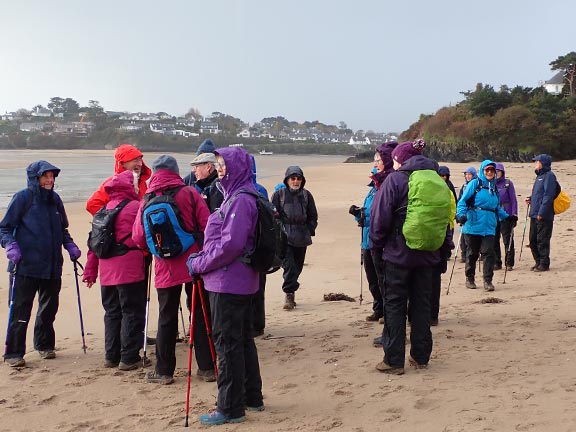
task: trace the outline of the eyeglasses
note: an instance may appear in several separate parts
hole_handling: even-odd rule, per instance
[[[374,159],[373,163],[374,162],[376,164],[380,164],[382,161],[382,159]]]
[[[495,169],[491,167],[487,167],[489,168],[485,168],[484,171],[485,172],[495,172]]]

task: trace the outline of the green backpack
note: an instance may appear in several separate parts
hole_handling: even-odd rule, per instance
[[[452,195],[445,181],[433,170],[416,170],[409,174],[408,204],[406,218],[401,231],[410,249],[422,251],[437,251],[445,241],[447,227],[452,217]]]

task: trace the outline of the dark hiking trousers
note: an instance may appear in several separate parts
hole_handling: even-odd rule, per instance
[[[105,311],[104,317],[105,333],[105,359],[113,362],[121,362],[131,364],[141,360],[139,352],[143,344],[145,321],[146,299],[146,279],[134,283],[109,286],[101,286],[102,305]]]
[[[251,306],[252,296],[209,292],[213,324],[213,332],[218,360],[218,378],[217,383],[218,389],[217,408],[219,412],[231,418],[237,418],[245,415],[245,406],[258,407],[263,405],[262,386],[257,349],[252,334],[252,311]]]
[[[156,288],[157,292],[159,307],[158,327],[156,343],[156,364],[155,369],[158,374],[163,375],[173,376],[176,364],[175,348],[178,329],[178,314],[179,310],[182,285],[177,285],[166,288]]]
[[[5,359],[23,357],[26,351],[26,335],[36,293],[38,291],[38,309],[35,321],[33,342],[35,350],[42,351],[49,351],[55,349],[55,334],[53,325],[59,306],[59,295],[61,288],[61,278],[43,279],[17,275],[14,288],[13,301],[9,326],[7,333]]]
[[[467,279],[475,279],[476,264],[480,254],[484,257],[483,264],[483,280],[486,282],[492,282],[493,277],[495,260],[494,251],[494,236],[485,236],[465,234],[467,246],[467,254],[465,268],[465,274]]]
[[[371,294],[373,298],[373,305],[372,309],[375,316],[382,317],[383,315],[383,307],[382,294],[379,285],[378,280],[378,276],[374,264],[371,253],[370,249],[362,249],[363,263],[365,272],[368,283],[368,287]]]
[[[466,259],[467,253],[467,246],[465,237],[466,236],[461,234],[460,237],[460,247],[459,245],[460,251],[460,257]]]
[[[494,242],[495,258],[495,264],[499,266],[503,265],[513,267],[515,264],[515,254],[512,223],[506,219],[498,223]],[[502,256],[500,238],[502,238],[504,246],[504,261],[502,260]]]
[[[298,289],[300,285],[298,280],[303,268],[307,247],[297,247],[288,245],[286,249],[286,255],[283,261],[283,277],[284,281],[282,287],[283,293],[295,293]]]
[[[420,364],[428,364],[432,349],[432,334],[430,330],[430,301],[432,286],[432,281],[435,269],[430,267],[404,268],[385,261],[385,276],[383,296],[384,304],[384,319],[385,323],[382,336],[385,363],[393,367],[404,367],[405,357],[406,321],[409,302],[411,315],[410,340],[411,344],[410,353],[413,359]]]
[[[205,371],[214,369],[214,365],[211,354],[209,342],[201,301],[199,294],[202,294],[206,308],[207,317],[210,324],[211,320],[211,312],[208,293],[204,288],[203,283],[201,283],[201,289],[197,294],[194,313],[194,328],[193,341],[195,358],[197,363],[198,369]],[[191,311],[192,283],[186,283],[185,288],[187,296],[186,302],[189,312]]]
[[[430,300],[431,320],[438,320],[439,315],[441,292],[441,278],[443,266],[438,266],[434,268],[431,283],[431,293]]]
[[[536,264],[549,269],[550,263],[550,244],[553,228],[553,220],[543,220],[538,222],[536,218],[530,218],[530,224],[529,241],[532,254]]]
[[[253,329],[256,334],[263,334],[265,327],[265,295],[266,277],[266,273],[259,273],[259,288],[258,293],[254,294],[252,303],[253,323]]]

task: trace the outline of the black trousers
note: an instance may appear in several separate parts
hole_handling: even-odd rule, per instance
[[[55,350],[55,334],[53,325],[59,306],[59,295],[61,288],[61,278],[43,279],[17,275],[13,292],[13,302],[7,334],[5,359],[23,357],[26,351],[26,335],[35,297],[37,292],[39,304],[34,327],[34,348],[39,351]]]
[[[204,300],[208,322],[211,323],[211,312],[208,293],[204,288],[203,283],[200,283],[201,289],[197,292],[197,296],[195,304],[194,317],[194,324],[193,341],[195,358],[199,369],[205,371],[214,369],[214,365],[211,354],[209,342],[200,295],[201,294]],[[186,283],[185,286],[187,297],[186,301],[188,310],[191,311],[192,287],[192,283]]]
[[[175,348],[178,329],[178,314],[179,310],[182,285],[177,285],[167,288],[157,288],[157,292],[159,307],[158,327],[156,345],[156,364],[155,369],[158,374],[163,375],[173,376],[176,364]]]
[[[495,260],[494,251],[494,236],[485,236],[465,234],[467,246],[467,252],[465,268],[465,272],[466,278],[475,279],[476,264],[480,254],[484,257],[483,264],[483,280],[486,282],[492,282],[493,277]]]
[[[259,289],[257,293],[253,296],[252,306],[253,320],[253,327],[255,334],[260,334],[264,331],[265,327],[265,299],[266,273],[259,273]]]
[[[368,283],[368,287],[371,294],[373,298],[373,306],[372,308],[375,315],[381,317],[383,316],[383,305],[382,294],[379,285],[378,281],[378,277],[371,253],[370,249],[363,249],[362,252],[363,264],[366,276]]]
[[[543,220],[539,221],[535,218],[530,218],[530,224],[529,241],[532,254],[536,264],[549,269],[550,263],[550,244],[553,228],[553,220]]]
[[[495,263],[501,267],[503,263],[507,266],[513,267],[515,263],[515,254],[513,234],[513,227],[510,221],[506,220],[502,220],[497,225],[494,244],[495,256]],[[502,238],[504,245],[504,262],[502,259],[501,246],[500,239]]]
[[[147,297],[146,290],[146,279],[134,283],[109,286],[101,286],[102,305],[105,311],[104,317],[105,333],[105,358],[110,361],[115,362],[121,361],[128,364],[137,362],[141,359],[139,352],[143,344],[143,333],[145,325],[145,314]]]
[[[297,247],[288,245],[286,251],[286,255],[283,262],[283,278],[284,280],[282,290],[286,293],[293,293],[297,291],[300,285],[298,280],[303,268],[307,247]]]
[[[251,306],[252,296],[209,292],[209,298],[212,311],[213,331],[218,360],[218,389],[217,408],[219,412],[232,418],[242,417],[245,413],[245,405],[254,407],[263,405],[262,386],[257,349],[253,339],[252,326],[252,311]]]
[[[410,302],[410,340],[411,344],[410,355],[420,364],[428,364],[432,349],[432,335],[430,329],[430,302],[432,287],[432,281],[435,269],[431,267],[405,268],[386,262],[384,266],[385,276],[383,296],[384,304],[384,319],[385,323],[382,336],[383,346],[385,355],[383,360],[389,365],[395,367],[404,367],[405,357],[406,322],[408,308]]]

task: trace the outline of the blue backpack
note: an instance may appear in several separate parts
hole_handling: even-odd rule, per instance
[[[183,186],[179,187],[167,189],[160,195],[156,195],[154,192],[146,194],[144,197],[145,204],[142,212],[143,224],[147,245],[151,253],[157,257],[165,259],[177,257],[189,249],[194,243],[198,242],[202,248],[203,238],[203,233],[197,230],[197,224],[194,220],[195,231],[190,231],[186,230],[180,210],[176,204],[174,197]]]

